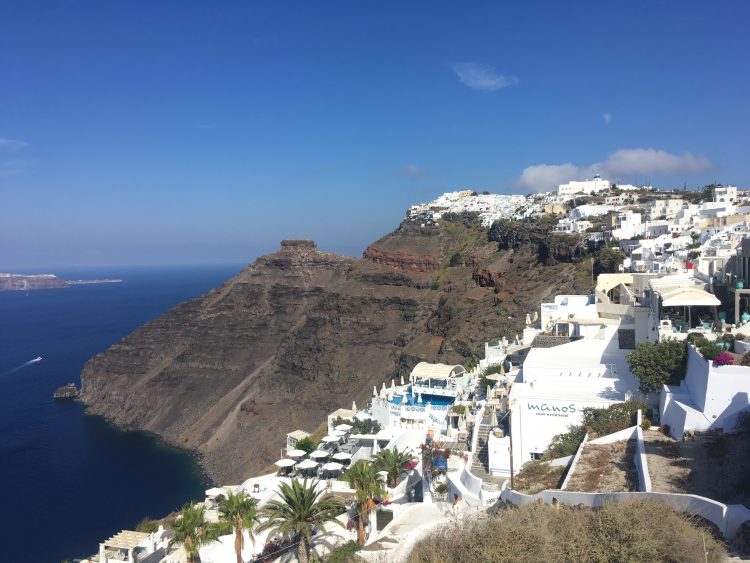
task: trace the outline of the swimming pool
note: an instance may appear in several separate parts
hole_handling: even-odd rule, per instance
[[[426,405],[427,401],[433,405],[440,406],[451,405],[456,401],[455,397],[451,397],[422,394],[422,401],[421,405]],[[398,394],[394,395],[390,402],[393,404],[399,405],[405,402],[406,405],[419,405],[417,396],[412,395],[411,390],[404,396]]]

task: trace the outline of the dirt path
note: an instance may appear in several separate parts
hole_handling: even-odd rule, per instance
[[[633,440],[624,440],[605,445],[585,444],[580,457],[566,489],[570,491],[595,492],[605,492],[638,491],[638,481],[636,469],[633,460],[637,443]]]
[[[681,441],[665,436],[656,430],[650,430],[644,433],[648,467],[654,491],[698,494],[722,502],[750,505],[750,433],[726,434],[713,432],[696,434],[691,438]]]

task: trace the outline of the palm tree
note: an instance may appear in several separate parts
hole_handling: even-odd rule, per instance
[[[336,518],[345,508],[341,502],[331,497],[322,497],[323,491],[317,491],[318,481],[313,481],[292,479],[290,484],[280,483],[279,493],[281,499],[275,499],[268,502],[259,513],[266,519],[259,525],[258,530],[264,530],[269,529],[284,536],[292,536],[299,540],[298,551],[298,559],[300,563],[307,563],[309,559],[312,536],[315,528],[320,528],[328,522],[336,522],[343,526]]]
[[[253,527],[259,522],[256,500],[248,495],[243,491],[239,491],[237,494],[229,493],[228,497],[219,505],[220,519],[230,525],[233,530],[235,538],[235,550],[237,563],[243,563],[241,552],[245,545],[243,531],[247,528],[250,540],[254,543]]]
[[[405,450],[401,452],[396,449],[383,449],[375,456],[375,465],[377,469],[387,471],[388,475],[388,486],[392,488],[396,486],[399,477],[407,471],[406,467],[408,463],[415,459],[413,455],[406,453]]]
[[[175,535],[169,542],[169,546],[182,545],[188,558],[188,563],[200,563],[199,548],[217,539],[220,533],[216,526],[207,522],[205,518],[205,507],[191,502],[183,506],[177,518],[172,525]]]
[[[360,460],[350,467],[342,477],[355,491],[357,503],[358,517],[358,542],[363,546],[365,542],[365,533],[364,528],[367,523],[369,511],[374,505],[374,497],[382,497],[387,493],[383,487],[384,483],[382,475],[378,473],[377,467],[365,460]]]

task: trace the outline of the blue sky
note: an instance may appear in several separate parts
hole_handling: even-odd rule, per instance
[[[358,255],[366,245],[396,227],[408,205],[463,187],[513,194],[543,189],[559,181],[600,171],[618,180],[693,187],[716,181],[750,187],[750,68],[746,38],[750,9],[748,2],[472,2],[83,2],[4,1],[0,7],[0,269],[65,265],[244,262],[276,248],[281,238],[314,237],[322,248]]]

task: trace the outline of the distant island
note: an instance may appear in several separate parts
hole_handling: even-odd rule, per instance
[[[52,274],[22,274],[0,273],[0,291],[24,291],[46,289],[64,288],[74,285],[110,283],[118,283],[123,280],[117,279],[85,280],[63,280]]]

